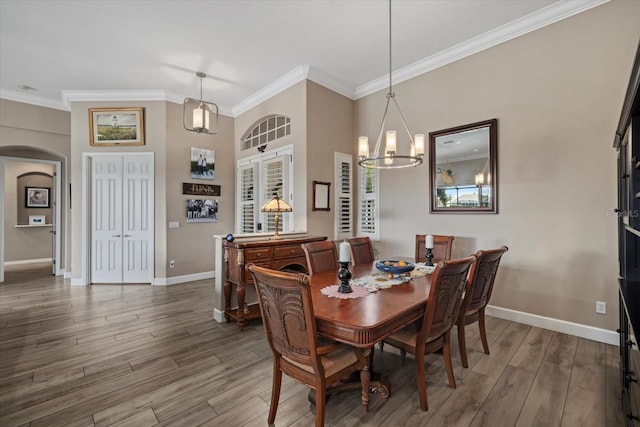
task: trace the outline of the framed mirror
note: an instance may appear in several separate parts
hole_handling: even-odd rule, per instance
[[[497,118],[429,133],[430,193],[430,213],[498,213],[497,138]]]

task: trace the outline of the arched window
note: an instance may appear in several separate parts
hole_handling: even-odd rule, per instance
[[[245,150],[256,147],[261,147],[266,146],[267,143],[290,134],[290,118],[282,115],[271,115],[263,117],[259,120],[251,127],[245,133],[241,139],[241,150]]]

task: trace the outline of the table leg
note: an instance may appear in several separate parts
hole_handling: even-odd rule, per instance
[[[369,363],[369,370],[370,380],[369,391],[378,395],[380,398],[385,399],[390,396],[390,387],[384,376],[373,369],[373,358],[374,352],[373,347],[371,349]],[[327,388],[326,397],[328,401],[331,394],[340,391],[354,389],[361,389],[361,385],[360,372],[355,372],[350,376]],[[308,399],[311,404],[315,405],[316,401],[316,397],[315,390],[311,389],[308,394]],[[363,405],[365,402],[365,397],[363,396]]]

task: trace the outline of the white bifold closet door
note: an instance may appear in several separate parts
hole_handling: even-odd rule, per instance
[[[91,178],[91,283],[151,283],[153,279],[153,259],[154,255],[153,232],[153,194],[154,190],[153,179],[154,175],[152,155],[92,156]]]

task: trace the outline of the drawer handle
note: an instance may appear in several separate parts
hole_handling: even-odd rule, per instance
[[[261,256],[261,253],[257,253],[256,256],[259,257]]]
[[[631,348],[632,347],[636,344],[632,341],[633,340],[628,339],[626,345],[627,343],[627,346]]]
[[[291,255],[292,254],[295,252],[292,248],[290,251]]]

